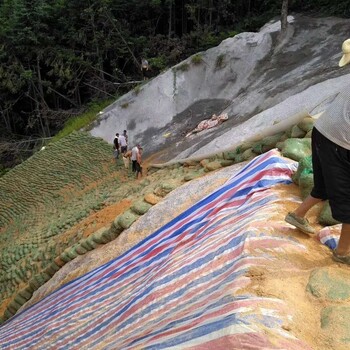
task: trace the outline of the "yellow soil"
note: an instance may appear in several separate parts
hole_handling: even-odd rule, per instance
[[[321,329],[321,312],[324,307],[333,304],[313,297],[306,289],[310,275],[313,270],[321,267],[336,268],[338,272],[345,271],[348,267],[335,264],[332,260],[330,250],[315,238],[304,234],[290,226],[286,225],[283,233],[295,239],[307,248],[304,252],[298,251],[278,251],[273,254],[275,259],[266,267],[252,267],[247,275],[252,280],[249,286],[239,291],[239,294],[248,293],[271,298],[277,298],[282,300],[288,305],[288,310],[293,312],[291,321],[286,320],[282,328],[306,343],[315,350],[348,350],[348,346],[333,342],[331,332]],[[281,200],[279,204],[280,211],[275,213],[272,222],[282,222],[286,213],[296,208],[299,203],[286,200]],[[282,199],[294,196],[299,197],[299,188],[294,185],[284,185],[275,187]],[[308,218],[315,228],[322,228],[314,222],[322,206],[318,206],[310,211]],[[269,232],[274,235],[281,235],[281,231],[276,228]],[[338,323],[334,322],[336,329]]]
[[[131,204],[131,200],[125,199],[120,202],[110,205],[98,211],[91,214],[80,222],[72,227],[68,230],[59,236],[59,240],[66,240],[70,237],[75,236],[79,231],[83,237],[87,237],[101,228],[107,226],[108,228],[115,217],[122,213],[129,208]]]

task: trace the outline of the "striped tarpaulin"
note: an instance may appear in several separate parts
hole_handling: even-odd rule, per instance
[[[210,349],[310,349],[307,345],[290,335],[281,325],[292,317],[286,305],[281,299],[256,296],[243,290],[251,283],[247,273],[251,266],[263,266],[273,258],[265,254],[257,254],[262,247],[303,249],[296,241],[288,237],[268,235],[254,228],[254,223],[266,222],[276,208],[274,204],[278,199],[272,188],[275,184],[290,183],[294,164],[280,157],[276,151],[271,151],[254,159],[221,187],[203,199],[119,257],[62,287],[39,302],[15,316],[0,327],[0,349]]]
[[[321,243],[325,245],[331,249],[332,250],[333,250],[337,247],[339,239],[339,232],[340,234],[341,229],[340,225],[337,225],[338,233],[338,234],[336,234],[332,231],[330,227],[325,227],[318,232],[317,236]]]

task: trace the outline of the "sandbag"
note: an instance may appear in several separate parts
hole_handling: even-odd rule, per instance
[[[312,130],[313,126],[314,126],[314,122],[315,120],[311,117],[306,117],[297,124],[298,127],[302,130],[307,133]]]
[[[335,225],[340,223],[340,222],[334,219],[332,215],[331,209],[329,203],[329,201],[326,201],[319,215],[318,219],[319,223],[325,226],[330,226]]]
[[[306,157],[311,155],[311,139],[307,138],[302,139],[296,138],[291,138],[293,139],[289,139],[285,140],[281,148],[281,152],[283,156],[290,158],[299,162],[302,159]]]
[[[251,148],[247,149],[242,153],[242,160],[244,161],[252,159],[256,156],[255,155]]]
[[[297,171],[292,175],[292,179],[295,184],[299,185],[299,180],[302,173],[305,174],[313,174],[312,161],[312,156],[308,156],[300,160],[299,162]]]
[[[143,200],[139,200],[139,201],[134,202],[132,206],[131,205],[131,210],[136,213],[136,214],[141,215],[145,214],[152,206],[152,205]]]
[[[305,136],[306,132],[301,129],[296,125],[294,126],[293,127],[291,131],[291,137],[294,138],[303,138]]]
[[[313,179],[313,175],[312,173],[302,172],[299,178],[299,186],[302,200],[304,200],[310,193],[312,189],[314,184]]]
[[[252,148],[253,152],[257,154],[261,154],[266,152],[276,147],[276,145],[280,139],[281,139],[284,134],[284,132],[280,132],[280,133],[270,136],[265,137],[261,140],[255,143],[253,147]]]
[[[244,142],[236,148],[236,154],[240,154],[244,153],[247,149],[251,149],[255,143],[256,142],[246,141],[248,142]]]

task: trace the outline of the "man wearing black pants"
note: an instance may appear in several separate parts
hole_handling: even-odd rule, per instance
[[[117,160],[119,157],[119,133],[116,133],[116,135],[113,142],[114,144],[114,158]]]
[[[342,224],[341,234],[337,248],[333,252],[333,260],[350,265],[350,80],[348,86],[340,92],[326,110],[315,123],[312,133],[312,159],[314,179],[314,186],[310,194],[300,205],[295,211],[287,214],[285,220],[305,233],[316,233],[305,217],[309,209],[321,201],[328,199],[331,209],[333,218],[341,222]],[[350,39],[344,41],[342,48],[343,55],[339,63],[340,68],[346,65],[350,62]]]
[[[141,148],[141,147],[139,144],[132,148],[131,152],[132,170],[134,172],[138,171],[137,170],[137,167],[139,155],[139,152]],[[136,175],[137,177],[137,174]]]

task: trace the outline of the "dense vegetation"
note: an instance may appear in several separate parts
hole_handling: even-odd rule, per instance
[[[79,114],[94,102],[117,97],[142,79],[140,63],[142,57],[146,57],[151,65],[151,76],[196,52],[216,45],[223,39],[243,30],[255,30],[272,17],[280,13],[282,0],[137,0],[3,0],[0,5],[0,164],[7,167],[20,162],[23,158],[21,151],[26,150],[25,156],[30,154],[36,140],[49,139],[59,131],[66,121]],[[299,0],[289,0],[290,11],[307,11],[344,16],[350,15],[350,1],[311,0],[307,2]]]

